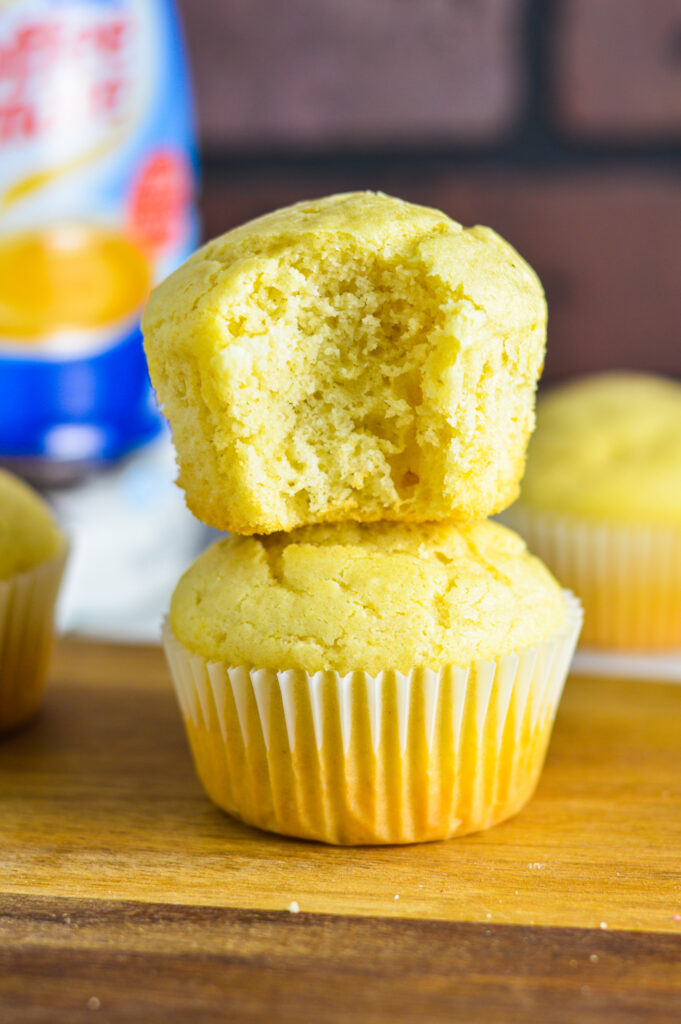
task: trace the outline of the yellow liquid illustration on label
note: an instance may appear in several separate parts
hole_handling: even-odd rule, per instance
[[[80,169],[85,166],[104,156],[125,140],[126,132],[114,132],[110,137],[95,148],[63,163],[36,171],[17,181],[8,188],[0,198],[0,213],[31,196],[35,192],[51,184],[58,179]]]
[[[151,284],[150,266],[141,251],[120,233],[91,225],[61,224],[0,238],[0,338],[26,344],[41,342],[56,332],[68,330],[89,330],[111,326],[136,312],[141,307]]]

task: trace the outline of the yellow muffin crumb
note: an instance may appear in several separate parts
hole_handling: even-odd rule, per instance
[[[179,459],[179,479],[191,510],[207,523],[239,533],[269,533],[311,523],[344,521],[478,519],[506,507],[516,496],[528,437],[534,424],[534,390],[544,357],[546,308],[541,285],[532,270],[505,241],[485,226],[466,229],[440,212],[374,193],[352,193],[299,204],[253,221],[205,245],[153,292],[142,323],[151,378],[172,428]]]
[[[11,474],[0,469],[0,581],[29,569],[54,556],[64,547],[63,536],[56,525],[47,505],[31,488]]]
[[[681,382],[643,374],[609,373],[571,382],[540,397],[537,408],[537,428],[529,447],[526,475],[522,485],[521,504],[540,510],[610,522],[649,525],[681,526]]]
[[[413,667],[467,666],[478,659],[492,659],[539,643],[562,626],[565,614],[562,590],[541,562],[530,555],[519,536],[493,522],[470,524],[356,524],[320,525],[266,537],[232,537],[218,541],[204,552],[180,580],[171,602],[170,623],[173,633],[187,649],[213,661],[281,670],[295,667],[309,672],[329,669],[344,673],[358,668],[373,674],[388,668],[406,671]]]

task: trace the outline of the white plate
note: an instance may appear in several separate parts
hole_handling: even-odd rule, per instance
[[[673,651],[663,654],[658,654],[635,652],[616,652],[587,649],[580,649],[576,652],[571,668],[571,675],[586,675],[656,682],[663,681],[681,684],[681,651]]]

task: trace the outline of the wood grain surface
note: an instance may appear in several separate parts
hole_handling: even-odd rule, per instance
[[[302,911],[482,923],[643,930],[681,935],[681,686],[581,679],[569,680],[536,798],[518,817],[489,831],[448,842],[409,847],[339,849],[262,834],[231,819],[208,803],[195,777],[165,665],[158,650],[63,643],[58,652],[44,711],[28,728],[0,742],[0,892],[9,893],[283,910],[296,900]]]
[[[546,768],[534,802],[515,819],[478,836],[416,847],[338,849],[265,835],[232,821],[207,802],[194,775],[167,671],[158,649],[63,643],[58,650],[45,708],[33,724],[0,742],[0,1021],[10,1024],[77,1024],[94,1019],[109,1022],[368,1022],[585,1022],[666,1024],[681,1018],[681,687],[640,682],[569,681]]]
[[[365,1022],[523,1024],[536,1020],[540,1024],[673,1024],[681,1010],[681,940],[671,935],[369,918],[82,900],[54,900],[38,897],[0,897],[0,1016],[3,1021],[42,1024],[92,1022],[243,1022]]]

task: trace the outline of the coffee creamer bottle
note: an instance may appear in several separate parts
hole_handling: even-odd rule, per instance
[[[163,545],[185,561],[191,554],[193,525],[173,484],[172,452],[167,438],[151,442],[163,430],[149,384],[139,326],[140,313],[150,287],[186,258],[196,245],[195,158],[190,95],[183,48],[174,6],[167,0],[0,0],[0,462],[47,490],[72,539],[71,565],[66,588],[66,626],[104,634],[118,620],[122,636],[129,624],[142,622],[178,571],[171,556],[162,561]]]
[[[39,482],[75,476],[85,468],[114,460],[149,440],[161,427],[151,396],[139,329],[139,313],[152,284],[180,263],[195,246],[194,155],[189,91],[183,51],[173,6],[162,0],[0,0],[0,460]]]

